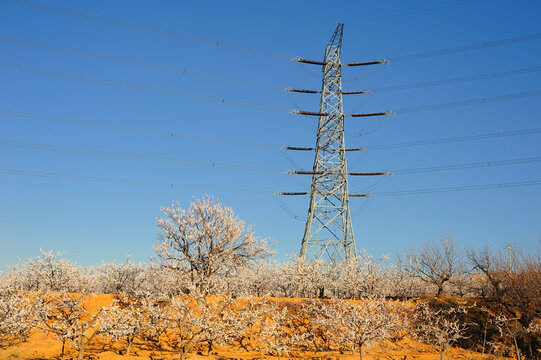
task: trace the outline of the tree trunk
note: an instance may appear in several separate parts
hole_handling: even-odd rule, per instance
[[[359,360],[363,360],[362,345],[363,344],[359,344]]]
[[[437,298],[441,297],[441,296],[443,292],[443,283],[440,283],[436,286],[438,286],[438,290],[436,296]]]
[[[80,336],[79,349],[79,351],[78,360],[83,360],[85,349],[85,345],[86,345],[84,336]]]
[[[66,340],[63,340],[62,343],[61,356],[64,356],[65,350],[65,346]]]
[[[444,351],[443,346],[440,346],[439,353],[439,359],[442,360],[443,360],[443,353]]]
[[[127,338],[127,345],[125,355],[127,356],[131,355],[130,354],[131,347],[134,339],[134,336],[131,337],[131,339],[129,335]]]
[[[515,336],[513,336],[514,345],[517,358],[517,360],[521,360],[520,352],[517,341]]]
[[[182,347],[180,353],[180,360],[185,360],[185,358],[186,352],[184,347]]]

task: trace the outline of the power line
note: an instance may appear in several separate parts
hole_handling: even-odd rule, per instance
[[[60,72],[28,66],[17,64],[2,62],[0,60],[0,67],[14,70],[67,79],[103,85],[107,85],[122,88],[172,96],[226,104],[276,112],[288,113],[289,109],[280,108],[272,106],[243,101],[186,92],[182,92],[166,89],[141,85],[96,77]]]
[[[219,187],[181,184],[149,181],[142,181],[125,179],[109,178],[89,176],[84,176],[65,174],[44,172],[10,169],[0,169],[0,174],[26,176],[46,178],[67,180],[102,183],[109,183],[123,185],[127,185],[149,187],[169,188],[173,189],[178,188],[186,190],[208,191],[241,193],[252,194],[267,194],[271,196],[272,192],[263,190],[240,188]]]
[[[140,154],[135,154],[119,152],[115,152],[84,148],[62,146],[19,141],[0,139],[0,146],[6,146],[46,151],[77,154],[100,157],[123,159],[171,164],[178,165],[194,166],[241,171],[273,173],[281,174],[286,173],[283,169],[235,164],[205,161],[199,161]],[[528,163],[537,162],[541,162],[541,157],[531,157],[527,158],[523,158],[504,160],[487,161],[470,163],[406,169],[389,171],[393,175],[401,175],[419,173],[487,167]],[[286,172],[290,174],[294,174],[296,172]]]
[[[87,57],[117,63],[147,68],[155,70],[173,73],[183,75],[193,76],[229,82],[252,86],[278,90],[283,90],[283,87],[276,85],[233,77],[224,76],[203,72],[194,71],[186,69],[154,64],[131,59],[116,57],[89,52],[65,48],[46,44],[19,39],[0,35],[0,40],[2,41],[9,42],[41,49],[49,50],[67,54]]]
[[[89,176],[84,176],[65,174],[0,168],[0,174],[25,176],[47,178],[88,182],[107,183],[148,187],[173,188],[177,188],[189,190],[206,191],[226,192],[273,195],[275,192],[259,189],[234,188],[192,185],[168,183],[164,182],[142,181],[126,179],[109,178]],[[541,180],[530,180],[530,181],[477,185],[473,185],[452,187],[410,190],[387,192],[381,192],[370,194],[370,196],[380,197],[387,196],[395,196],[439,193],[465,191],[520,187],[541,185]]]
[[[497,96],[472,99],[451,102],[404,108],[393,111],[398,114],[403,114],[408,113],[419,112],[459,107],[473,105],[505,101],[517,99],[537,96],[541,96],[541,90],[535,90],[537,91],[532,91],[510,94]]]
[[[0,109],[0,114],[17,117],[65,124],[99,128],[109,130],[128,132],[142,134],[184,139],[217,143],[221,143],[251,147],[272,148],[280,148],[280,145],[259,142],[213,137],[203,136],[173,131],[168,131],[134,127],[121,125],[117,125],[100,122],[86,121],[59,117],[55,117],[37,114],[13,111],[5,109]]]
[[[110,124],[102,122],[88,121],[37,114],[9,110],[0,108],[0,114],[21,118],[27,118],[42,121],[89,127],[140,134],[192,140],[216,143],[253,147],[281,149],[280,145],[252,141],[248,141],[215,137],[203,136],[174,131],[169,131],[134,127],[130,126]]]
[[[43,9],[61,14],[82,18],[88,20],[122,27],[144,32],[161,35],[176,39],[201,43],[213,46],[225,48],[247,53],[274,58],[288,60],[291,58],[285,55],[262,50],[214,40],[176,32],[160,29],[154,27],[127,22],[99,16],[84,13],[29,0],[9,0],[17,3],[32,7]]]
[[[393,63],[418,59],[452,54],[476,50],[485,48],[501,46],[541,39],[541,33],[534,33],[505,39],[460,46],[438,50],[428,51],[406,55],[398,56],[388,60]]]
[[[30,113],[9,110],[0,108],[0,114],[10,116],[64,124],[89,127],[147,135],[167,137],[178,139],[184,139],[241,146],[278,149],[284,149],[282,145],[215,137],[202,136],[180,132],[151,129],[111,124],[100,122],[88,121]],[[530,129],[525,129],[465,136],[423,140],[409,142],[366,146],[364,147],[368,150],[384,150],[397,148],[421,146],[436,144],[481,140],[502,137],[527,135],[541,133],[541,128],[532,128]]]
[[[271,173],[276,173],[283,174],[285,170],[267,167],[252,166],[215,162],[189,160],[183,159],[137,154],[106,151],[93,149],[61,146],[44,144],[0,139],[0,146],[7,146],[32,149],[37,150],[68,153],[111,158],[126,159],[151,162],[167,163],[177,165],[195,166],[243,171]]]
[[[541,185],[541,180],[534,180],[530,181],[516,182],[493,184],[473,185],[452,187],[438,188],[427,189],[407,190],[403,191],[383,192],[371,194],[377,197],[388,196],[416,195],[421,194],[443,193],[448,192],[470,191],[477,190],[496,189],[505,188],[520,187]]]
[[[226,104],[275,112],[290,113],[289,109],[239,100],[235,100],[192,93],[175,91],[167,89],[153,87],[100,78],[54,71],[45,69],[10,63],[0,62],[0,67],[55,77],[117,87],[172,96],[180,97]],[[395,111],[392,113],[407,113],[436,110],[441,109],[504,101],[541,95],[541,90],[532,91],[498,96],[464,100],[439,104],[435,104],[404,108]],[[385,113],[390,115],[390,112]]]
[[[202,43],[213,46],[227,48],[237,51],[286,60],[290,60],[291,56],[267,51],[214,40],[156,28],[89,14],[28,0],[9,0],[24,5],[75,17],[83,18],[87,20],[123,27],[131,29],[165,36],[177,39]],[[535,40],[541,38],[541,33],[534,33],[505,39],[466,45],[443,49],[433,50],[417,53],[398,56],[389,59],[393,62],[400,62],[429,57],[439,56],[487,48],[507,45]]]
[[[541,133],[541,128],[533,128],[531,129],[526,129],[492,133],[474,135],[458,137],[454,137],[435,139],[414,141],[410,142],[398,143],[381,145],[365,146],[369,150],[384,150],[397,148],[421,146],[428,145],[457,142],[472,141],[496,138],[502,137],[528,135],[531,134]]]
[[[532,67],[507,71],[484,74],[462,77],[430,81],[397,85],[370,89],[371,92],[385,92],[398,91],[407,89],[427,87],[467,82],[479,80],[492,79],[502,77],[518,75],[541,71],[541,65],[536,67]]]
[[[10,37],[0,35],[0,41],[8,42],[26,46],[68,54],[103,60],[111,62],[147,68],[155,70],[190,76],[198,77],[227,82],[250,86],[283,91],[283,87],[273,84],[234,77],[202,72],[156,64],[125,58],[117,57],[61,47]],[[541,66],[536,67],[526,68],[507,71],[453,78],[406,84],[375,88],[361,92],[374,92],[378,93],[404,90],[409,89],[444,85],[503,77],[519,75],[534,72],[541,71]]]
[[[541,157],[531,157],[527,158],[523,158],[504,160],[488,161],[468,163],[449,165],[435,166],[431,167],[415,168],[406,169],[390,171],[394,175],[402,175],[419,173],[434,172],[453,170],[467,169],[484,167],[488,167],[509,165],[529,163],[537,162],[541,162]]]

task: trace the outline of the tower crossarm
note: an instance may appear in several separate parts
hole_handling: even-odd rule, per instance
[[[349,172],[346,174],[353,176],[371,176],[386,175],[390,175],[391,173],[387,171],[383,172]],[[322,175],[327,173],[323,171],[311,171],[295,170],[291,170],[286,173],[290,174],[311,175]]]
[[[393,115],[393,112],[389,110],[390,111],[380,112],[370,113],[348,114],[341,114],[341,116],[346,117],[363,117],[384,116]],[[299,110],[295,110],[291,113],[295,114],[311,116],[317,116],[321,117],[335,115],[329,112],[312,112]],[[336,94],[339,95],[341,94]]]
[[[291,92],[304,93],[315,94],[320,93],[320,91],[314,90],[309,90],[290,88],[286,88],[285,91]],[[358,91],[345,91],[339,92],[343,95],[360,94],[370,93],[370,90],[360,90]]]
[[[389,63],[389,61],[385,59],[379,59],[379,60],[364,62],[358,62],[343,64],[338,64],[338,66],[351,66],[349,67],[358,66],[367,66],[372,65],[385,64]],[[292,60],[296,62],[309,64],[316,65],[320,65],[324,66],[328,64],[328,62],[324,61],[317,61],[299,58],[298,57],[293,59]]]

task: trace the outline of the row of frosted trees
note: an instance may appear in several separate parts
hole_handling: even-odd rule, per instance
[[[192,280],[188,274],[155,263],[147,264],[135,263],[128,258],[121,262],[105,263],[99,266],[85,267],[79,266],[64,258],[61,253],[54,253],[50,251],[11,267],[10,271],[4,275],[2,281],[14,289],[33,291],[58,291],[84,293],[100,293],[132,295],[142,296],[156,294],[201,293],[240,296],[306,297],[353,298],[375,295],[397,298],[428,295],[434,292],[434,288],[428,284],[407,274],[403,269],[375,260],[364,254],[360,263],[352,262],[331,266],[321,261],[307,261],[295,260],[284,262],[266,261],[262,260],[234,269],[227,268],[213,275],[206,283],[203,291],[199,291],[197,282]],[[456,294],[466,287],[449,286],[449,294]]]
[[[119,296],[109,305],[90,311],[91,295],[50,292],[35,292],[24,294],[3,289],[0,294],[0,346],[8,346],[27,339],[32,330],[54,335],[62,344],[62,356],[67,348],[77,348],[80,360],[90,345],[99,342],[124,355],[130,355],[134,346],[157,350],[178,352],[182,360],[188,352],[211,353],[218,347],[229,347],[273,355],[279,357],[293,353],[323,353],[332,351],[357,354],[362,359],[364,349],[386,341],[396,343],[407,334],[439,350],[442,359],[450,345],[463,337],[467,329],[459,315],[466,311],[465,307],[450,308],[445,310],[433,310],[425,303],[414,304],[374,297],[368,297],[360,301],[310,300],[290,303],[264,298],[237,298],[213,296],[177,295],[160,299]]]

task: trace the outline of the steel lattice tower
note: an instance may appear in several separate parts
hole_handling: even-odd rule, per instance
[[[323,74],[318,127],[308,214],[300,252],[300,258],[327,258],[338,262],[350,259],[356,254],[354,235],[350,217],[347,168],[345,152],[344,131],[344,115],[342,103],[341,64],[340,58],[343,30],[343,24],[339,24],[326,48],[324,57]]]
[[[390,111],[382,112],[344,115],[342,103],[342,95],[351,94],[365,94],[367,90],[342,92],[341,71],[344,66],[360,66],[382,64],[388,61],[382,60],[342,64],[340,59],[343,30],[343,24],[339,23],[326,49],[323,61],[315,61],[296,58],[297,62],[322,66],[322,84],[321,91],[288,88],[286,91],[313,94],[321,93],[319,113],[296,110],[296,114],[319,117],[315,148],[285,146],[284,150],[316,151],[312,171],[290,171],[291,174],[299,174],[312,175],[309,209],[299,255],[300,259],[323,259],[338,263],[356,258],[356,250],[349,206],[349,197],[365,197],[371,194],[350,194],[348,190],[348,175],[388,175],[388,172],[347,172],[346,151],[363,151],[363,148],[346,148],[344,138],[344,118],[349,117],[366,117],[390,115]],[[306,195],[306,192],[281,192],[276,195]]]

